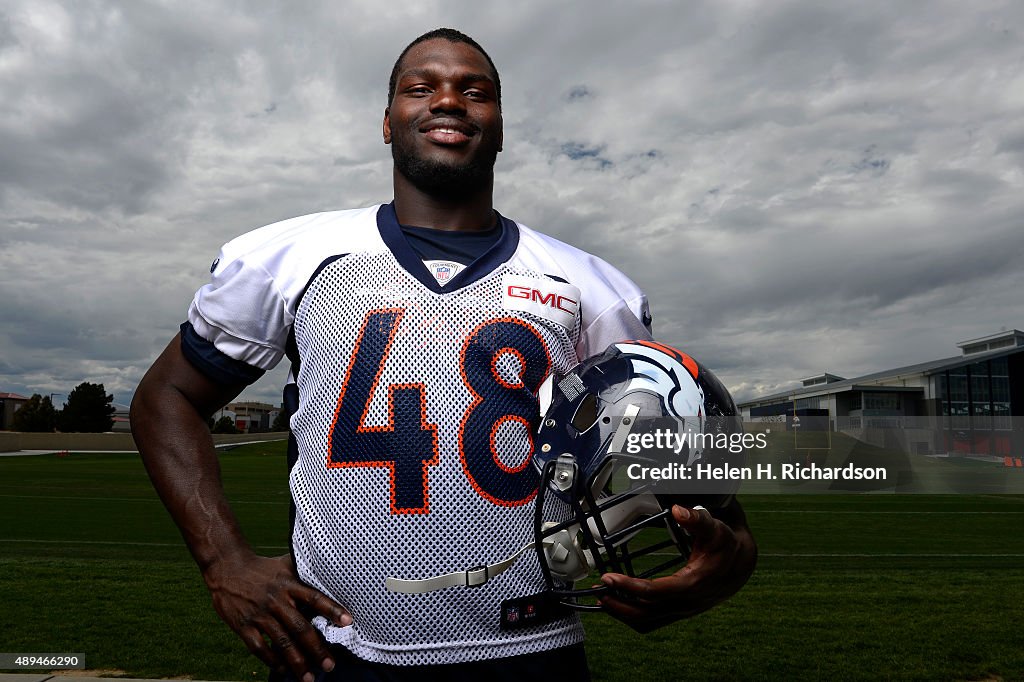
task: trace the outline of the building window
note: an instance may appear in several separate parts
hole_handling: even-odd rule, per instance
[[[1000,430],[1012,430],[1010,415],[1010,392],[1008,363],[1006,357],[990,361],[991,377],[991,388],[990,393],[992,408],[993,428]]]
[[[804,409],[820,409],[820,398],[816,397],[811,398],[799,399],[795,401],[795,409],[801,410]]]
[[[970,365],[969,370],[971,397],[970,395],[971,413],[974,418],[972,428],[987,431],[992,429],[991,414],[991,405],[990,386],[988,366],[987,362],[981,362]]]
[[[966,368],[960,367],[950,371],[948,376],[949,386],[949,413],[951,417],[951,429],[970,429],[969,412],[969,388]]]
[[[941,412],[949,415],[947,442],[950,452],[1004,455],[1009,454],[1009,440],[1005,434],[998,435],[993,432],[1011,430],[1009,371],[1007,358],[977,362],[967,366],[949,370],[946,376],[948,408]]]
[[[878,410],[897,411],[901,409],[901,402],[899,394],[887,393],[869,393],[864,394],[864,409],[869,410]]]
[[[948,416],[949,414],[947,387],[947,381],[945,373],[934,376],[935,384],[934,396],[938,402],[937,407],[937,414],[940,416]]]

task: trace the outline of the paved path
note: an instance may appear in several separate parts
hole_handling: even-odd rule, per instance
[[[57,674],[47,673],[26,674],[22,673],[0,673],[0,682],[45,682],[49,680],[54,682],[152,682],[148,680],[141,680],[136,678],[114,677],[90,677],[78,676],[76,670],[68,670]]]
[[[60,451],[52,450],[20,450],[16,451],[10,451],[0,452],[0,457],[11,457],[26,456],[43,455],[54,454]]]
[[[0,457],[8,457],[31,456],[58,454],[62,452],[70,452],[59,450],[46,449],[42,450],[21,450],[0,452]],[[137,454],[137,450],[74,450],[74,454]],[[220,448],[225,446],[216,446]]]
[[[138,450],[79,450],[65,451],[50,449],[41,449],[39,450],[20,450],[4,451],[0,452],[0,457],[34,456],[56,454],[60,452],[69,452],[77,454],[137,454]],[[223,442],[214,444],[215,448],[220,450],[225,449],[233,449],[239,446],[272,442],[287,440],[287,436],[283,436],[267,439]]]

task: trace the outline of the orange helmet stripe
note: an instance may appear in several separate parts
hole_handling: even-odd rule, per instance
[[[688,355],[672,347],[652,341],[637,340],[633,342],[662,352],[672,357],[684,365],[696,381],[699,372],[697,363]]]

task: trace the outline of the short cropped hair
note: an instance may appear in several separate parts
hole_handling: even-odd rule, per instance
[[[482,47],[471,37],[457,30],[449,28],[437,28],[418,37],[405,47],[394,64],[389,81],[388,104],[390,106],[395,93],[400,68],[402,61],[410,49],[422,42],[434,39],[442,39],[455,43],[466,43],[481,53],[487,61],[493,73],[497,102],[500,109],[501,103],[501,91],[499,75],[492,59]]]

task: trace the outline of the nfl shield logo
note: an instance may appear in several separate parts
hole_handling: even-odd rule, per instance
[[[452,261],[423,261],[428,268],[435,279],[441,286],[445,285],[455,278],[462,268],[460,263]]]
[[[516,623],[519,619],[519,612],[518,607],[512,606],[507,609],[506,614],[506,618],[507,622],[512,623]]]

